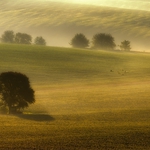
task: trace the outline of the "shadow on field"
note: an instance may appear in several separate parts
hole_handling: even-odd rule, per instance
[[[40,122],[45,121],[51,121],[55,120],[53,117],[47,114],[18,114],[20,115],[15,115],[18,117],[24,119],[36,121],[42,121]]]

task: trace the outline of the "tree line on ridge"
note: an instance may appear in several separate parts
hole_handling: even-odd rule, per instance
[[[111,34],[101,33],[97,33],[99,34],[95,34],[92,39],[91,44],[92,44],[91,48],[94,49],[110,50],[114,50],[116,46],[114,38]],[[76,48],[87,48],[89,47],[90,41],[86,38],[84,34],[80,33],[78,34],[76,34],[72,39],[70,45],[71,45]],[[130,51],[131,50],[130,41],[125,40],[123,41],[122,41],[120,45],[117,46],[119,46],[121,50],[128,51]]]
[[[32,44],[32,36],[28,34],[24,33],[21,33],[19,32],[15,34],[14,31],[10,30],[8,30],[4,32],[1,37],[0,40],[2,43],[9,43],[24,44]],[[34,39],[34,44],[39,45],[46,45],[46,41],[45,40],[42,36],[39,36]]]
[[[115,41],[114,37],[110,34],[102,33],[95,34],[92,39],[91,42],[87,39],[85,35],[81,33],[77,33],[71,40],[70,45],[75,48],[89,48],[90,42],[91,44],[91,48],[94,49],[110,50],[114,50],[116,47]],[[15,34],[12,30],[8,30],[4,32],[1,37],[0,40],[3,43],[8,43],[25,44],[32,44],[32,36],[28,34],[19,32]],[[119,46],[120,50],[126,51],[130,51],[131,50],[130,41],[126,40],[123,40]],[[45,40],[42,36],[39,36],[34,39],[34,44],[37,45],[46,45],[46,41]]]

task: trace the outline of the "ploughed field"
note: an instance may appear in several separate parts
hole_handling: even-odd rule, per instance
[[[24,114],[20,115],[0,115],[0,149],[4,150],[9,149],[57,149],[75,149],[79,150],[86,149],[97,150],[102,149],[121,149],[125,150],[130,149],[145,150],[150,149],[150,76],[150,54],[148,53],[125,52],[115,51],[103,51],[53,47],[18,45],[0,44],[0,72],[11,71],[15,71],[23,73],[29,77],[32,87],[35,91],[36,102],[27,109],[24,110]]]

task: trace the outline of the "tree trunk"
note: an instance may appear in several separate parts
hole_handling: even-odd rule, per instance
[[[9,114],[16,114],[17,112],[17,107],[15,106],[8,106],[9,110]]]
[[[11,106],[8,106],[8,114],[11,114]]]

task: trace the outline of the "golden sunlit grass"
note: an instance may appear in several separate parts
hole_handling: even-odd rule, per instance
[[[55,120],[48,119],[44,121],[38,121],[27,119],[31,117],[25,119],[18,116],[1,116],[1,131],[0,148],[3,149],[64,149],[123,149],[149,149],[149,115],[148,117],[149,111],[147,110],[144,111],[131,111],[111,112],[107,112],[92,114],[69,115],[61,116],[54,116]],[[39,117],[43,117],[38,115],[37,115]],[[146,118],[147,122],[145,120]]]
[[[69,149],[67,150],[74,149],[90,149],[94,150],[105,149],[140,149],[149,149],[150,147],[149,141],[150,135],[150,109],[149,96],[150,84],[149,74],[150,55],[147,53],[133,53],[119,52],[103,51],[81,50],[69,48],[18,45],[0,44],[0,63],[1,65],[0,72],[9,71],[18,71],[24,73],[29,77],[32,86],[35,91],[36,103],[25,110],[23,115],[0,115],[0,149]]]

